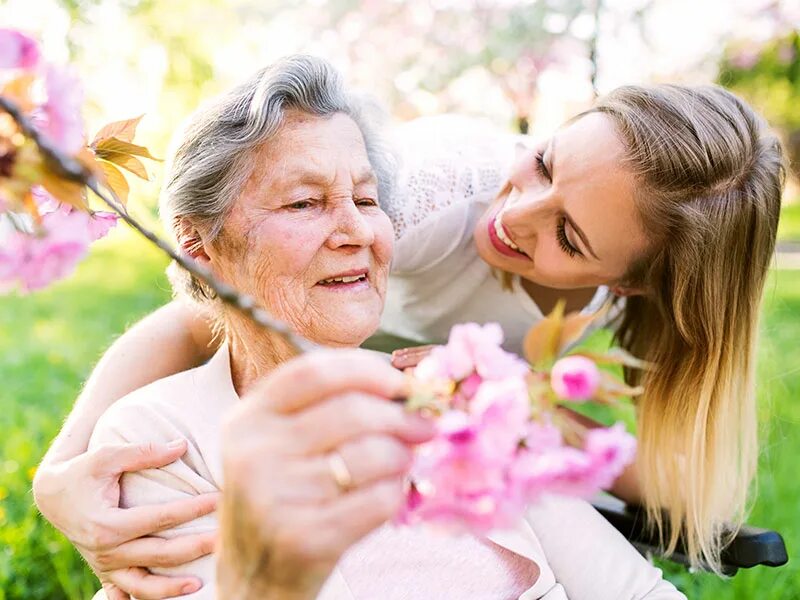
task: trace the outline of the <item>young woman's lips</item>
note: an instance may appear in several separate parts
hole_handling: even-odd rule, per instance
[[[488,232],[489,238],[494,248],[500,253],[507,256],[519,259],[530,260],[525,254],[514,250],[505,244],[498,236],[495,230],[495,223],[497,216],[496,214],[489,222],[488,227]]]

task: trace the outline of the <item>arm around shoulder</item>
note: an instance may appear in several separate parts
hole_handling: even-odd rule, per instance
[[[547,497],[528,510],[527,518],[542,546],[549,564],[571,600],[686,600],[685,596],[663,577],[661,571],[648,561],[587,502],[573,498],[563,497]]]
[[[219,492],[215,482],[207,473],[200,450],[190,442],[186,455],[163,467],[125,473],[119,481],[119,508],[130,509],[147,507],[189,499],[202,494]],[[150,401],[150,386],[123,399],[110,408],[99,420],[90,441],[89,450],[100,446],[131,443],[162,443],[187,436],[186,428],[159,409],[158,404]],[[215,598],[215,579],[216,559],[213,554],[207,554],[178,566],[142,565],[155,575],[177,577],[194,577],[200,579],[203,585],[198,591],[181,597],[193,600],[211,600]],[[218,523],[216,512],[200,516],[179,525],[167,524],[152,537],[170,540],[184,536],[187,541],[217,533]]]
[[[209,322],[198,307],[179,301],[173,301],[147,316],[127,331],[110,346],[94,369],[45,460],[49,461],[66,460],[86,451],[92,430],[100,417],[117,399],[156,380],[196,366],[211,357],[216,349]]]

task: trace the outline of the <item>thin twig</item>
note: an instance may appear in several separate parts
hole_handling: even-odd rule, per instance
[[[300,352],[305,352],[318,348],[315,344],[296,334],[284,323],[270,316],[268,312],[257,305],[252,297],[242,294],[230,286],[218,280],[207,270],[190,257],[179,254],[166,242],[149,230],[129,214],[112,189],[102,185],[91,171],[79,161],[63,153],[35,128],[31,122],[11,100],[0,96],[0,107],[12,117],[25,135],[34,141],[45,159],[48,167],[58,176],[85,186],[91,190],[129,225],[194,276],[205,282],[222,301],[234,307],[251,318],[256,323],[280,335]]]

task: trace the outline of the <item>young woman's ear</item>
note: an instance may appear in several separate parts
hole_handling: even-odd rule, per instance
[[[205,243],[202,236],[199,231],[189,220],[184,217],[176,217],[175,224],[176,235],[179,246],[182,253],[190,257],[202,265],[207,266],[211,259],[206,251]]]

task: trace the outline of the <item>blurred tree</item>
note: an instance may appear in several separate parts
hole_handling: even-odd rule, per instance
[[[320,7],[316,17],[321,35],[336,36],[347,49],[349,63],[374,71],[396,74],[389,93],[402,114],[410,90],[421,90],[440,97],[442,111],[458,104],[452,96],[458,93],[457,80],[478,70],[487,75],[490,82],[498,87],[515,110],[515,127],[524,133],[528,130],[530,113],[535,99],[538,75],[548,66],[579,57],[589,60],[586,43],[571,32],[571,25],[581,16],[591,18],[594,7],[578,0],[513,1],[509,0],[408,0],[404,1],[366,0],[333,0]]]
[[[741,39],[731,42],[726,49],[720,68],[718,80],[721,84],[742,95],[760,109],[772,126],[779,129],[784,137],[793,175],[800,179],[800,30],[800,23],[795,22],[776,2],[772,7],[773,36],[763,41]]]

